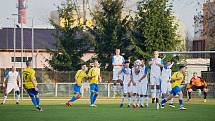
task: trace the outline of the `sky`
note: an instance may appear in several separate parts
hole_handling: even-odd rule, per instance
[[[34,19],[34,26],[37,27],[50,28],[51,26],[49,23],[48,19],[50,15],[50,12],[57,9],[57,5],[59,5],[65,0],[27,0],[27,6],[28,4],[27,13],[27,22],[26,26],[29,27],[31,26],[31,22],[32,16]],[[199,10],[200,12],[202,8],[202,4],[203,4],[205,0],[174,0],[173,5],[173,11],[174,13],[181,22],[183,22],[186,29],[190,34],[192,37],[194,33],[193,21],[193,17]],[[16,8],[18,0],[0,0],[0,26],[1,28],[6,27],[13,27],[13,20],[14,16],[10,15],[16,13],[17,13],[17,8]],[[137,0],[127,0],[126,5],[132,8],[135,8]],[[90,5],[94,5],[96,0],[89,0]],[[77,0],[76,1],[80,2],[83,0]]]

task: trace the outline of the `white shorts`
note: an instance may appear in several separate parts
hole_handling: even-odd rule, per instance
[[[134,86],[133,84],[132,89],[132,93],[136,93],[137,94],[138,93],[138,89],[137,85]]]
[[[161,92],[164,93],[170,93],[171,89],[172,91],[171,84],[170,82],[162,82],[161,85]]]
[[[151,75],[150,78],[150,84],[153,85],[160,85],[160,76],[155,76]]]
[[[147,83],[145,84],[138,84],[137,87],[137,93],[140,95],[148,95],[148,84]]]
[[[9,83],[7,85],[6,93],[9,94],[14,88],[14,91],[19,91],[19,88],[17,84]]]
[[[124,94],[131,93],[132,93],[132,90],[133,86],[132,85],[128,86],[128,84],[123,84],[123,92]]]
[[[122,80],[122,74],[119,75],[119,73],[121,69],[115,69],[117,68],[113,69],[113,75],[112,80],[116,81],[117,80]]]

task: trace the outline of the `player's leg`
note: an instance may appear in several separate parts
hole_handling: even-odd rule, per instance
[[[66,104],[66,105],[71,106],[73,102],[80,98],[81,96],[80,95],[81,91],[80,93],[81,86],[80,86],[76,84],[74,86],[74,95]]]
[[[130,108],[131,103],[132,91],[133,86],[131,85],[129,86],[128,87],[128,108]]]
[[[148,83],[144,83],[146,84],[143,84],[143,94],[145,98],[145,106],[148,108],[149,107],[148,102]]]
[[[133,103],[133,108],[136,108],[137,106],[137,101],[136,103],[137,99],[137,86],[133,86],[133,93],[132,97]]]
[[[151,88],[152,95],[151,93],[152,101],[153,104],[155,102],[156,94],[156,82],[155,77],[151,76],[150,75]]]
[[[166,97],[168,98],[166,98],[162,99],[161,104],[161,108],[164,108],[165,103],[170,100],[177,94],[177,90],[175,86],[170,92],[170,95]]]
[[[157,84],[156,87],[156,109],[159,109],[160,105],[159,103],[159,99],[161,95],[160,86],[160,84]]]
[[[179,97],[179,102],[180,110],[185,110],[187,109],[183,107],[183,100],[182,102],[183,98],[183,94],[182,91],[181,91],[177,93]]]
[[[93,103],[95,107],[95,102],[97,98],[99,90],[98,84],[95,84],[95,90],[94,88],[95,93],[93,97]]]
[[[3,100],[1,104],[5,104],[7,99],[8,94],[13,90],[14,86],[14,84],[7,84],[7,87],[4,95]]]
[[[20,96],[20,90],[17,84],[14,89],[15,91],[16,103],[17,104],[19,104]]]
[[[113,75],[112,79],[113,83],[113,98],[115,98],[117,89],[117,85],[118,75],[118,69],[114,69],[113,71]]]
[[[123,93],[121,99],[120,107],[123,107],[124,102],[127,94],[128,92],[128,85],[126,84],[123,85],[123,91],[122,89]]]
[[[143,93],[144,89],[143,90],[144,87],[143,86],[145,85],[141,84],[140,83],[138,91],[139,97],[139,107],[142,108],[143,108],[143,95],[144,91]]]
[[[131,103],[131,99],[132,93],[130,91],[128,94],[128,108],[130,108]]]
[[[89,106],[93,106],[93,102],[95,93],[95,84],[90,84],[90,103],[91,105]]]
[[[208,89],[204,87],[203,89],[204,93],[204,102],[206,102],[207,95],[208,91]]]
[[[40,99],[38,93],[39,95],[38,91],[37,91],[33,88],[29,89],[27,89],[27,93],[28,93],[31,99],[34,106],[40,111],[42,111],[42,108],[40,106]]]

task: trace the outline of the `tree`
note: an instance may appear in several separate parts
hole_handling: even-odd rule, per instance
[[[142,54],[146,56],[149,56],[154,50],[163,51],[169,51],[174,50],[178,42],[176,32],[177,28],[177,24],[174,23],[174,17],[172,14],[172,5],[168,3],[168,0],[144,0],[138,3],[138,9],[137,14],[134,20],[134,24],[133,28],[136,30],[132,32],[134,37],[133,42],[135,46],[136,50],[137,53]]]
[[[88,51],[90,47],[89,42],[92,38],[91,37],[88,33],[83,31],[83,27],[84,26],[80,25],[79,18],[75,17],[78,13],[77,9],[76,11],[76,6],[71,0],[67,0],[66,3],[58,7],[59,18],[64,21],[63,26],[61,26],[57,24],[52,21],[51,22],[55,29],[55,33],[53,33],[53,34],[57,40],[56,46],[56,50],[50,50],[51,52],[52,58],[49,62],[52,68],[59,71],[63,71],[76,70],[79,66],[79,64],[84,63],[81,59],[84,53]],[[75,21],[79,22],[77,26],[73,26]]]
[[[96,9],[92,14],[96,22],[96,26],[93,31],[96,39],[95,50],[95,51],[98,55],[99,60],[101,61],[103,65],[108,64],[106,63],[111,64],[111,57],[113,54],[116,48],[120,48],[123,53],[125,53],[129,52],[128,48],[130,44],[130,40],[129,27],[130,23],[128,15],[123,17],[122,14],[124,6],[123,0],[101,0],[100,2],[99,0],[99,5]]]

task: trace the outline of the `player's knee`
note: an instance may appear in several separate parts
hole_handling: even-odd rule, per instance
[[[15,91],[16,96],[17,95],[20,95],[20,91]]]
[[[206,88],[204,88],[204,93],[207,93],[208,91],[208,89]]]
[[[79,95],[78,93],[76,97],[78,98],[76,99],[78,99],[82,98],[81,97],[80,93]]]
[[[190,89],[188,89],[188,92],[192,92],[193,91],[190,87]]]

